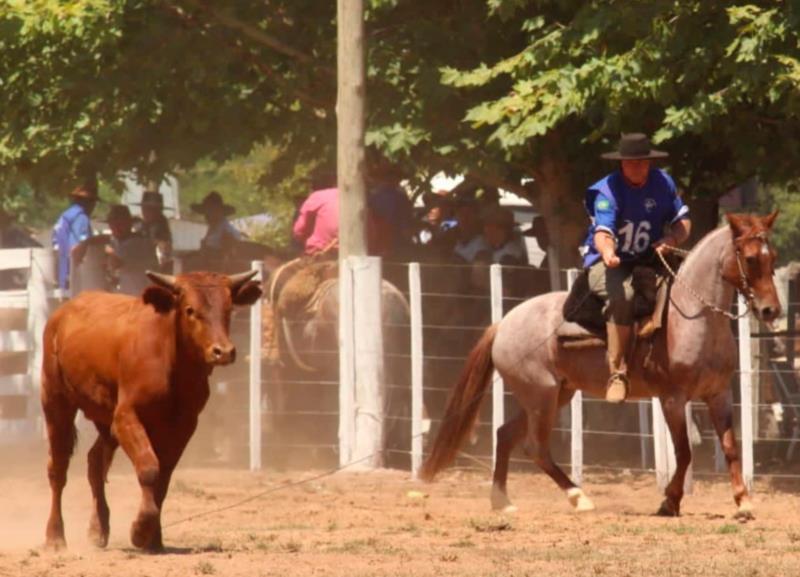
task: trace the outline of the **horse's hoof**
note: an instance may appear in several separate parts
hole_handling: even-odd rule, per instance
[[[519,508],[512,504],[505,492],[493,485],[491,492],[491,502],[492,510],[496,512],[508,514],[516,513]]]
[[[566,491],[568,500],[576,512],[586,512],[595,510],[595,506],[591,499],[587,497],[581,488],[574,487]]]
[[[663,517],[677,517],[681,515],[679,509],[672,505],[668,500],[664,500],[656,514]]]
[[[740,504],[737,511],[734,515],[734,519],[740,522],[744,523],[755,519],[752,503],[749,501],[745,501]]]

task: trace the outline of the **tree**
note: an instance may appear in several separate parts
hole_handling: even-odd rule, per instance
[[[798,160],[797,121],[798,53],[797,14],[789,3],[685,2],[658,1],[594,2],[534,0],[488,0],[492,13],[527,32],[526,47],[492,63],[467,70],[451,68],[444,74],[445,83],[465,89],[483,89],[494,84],[506,87],[501,97],[483,101],[471,108],[466,118],[476,129],[490,128],[489,142],[518,164],[526,164],[540,186],[542,209],[557,208],[562,199],[573,205],[578,203],[577,189],[592,181],[583,175],[596,172],[594,156],[602,148],[611,147],[619,131],[645,130],[672,153],[671,164],[683,187],[695,198],[714,198],[747,177],[758,175],[762,182],[780,181],[793,175]]]

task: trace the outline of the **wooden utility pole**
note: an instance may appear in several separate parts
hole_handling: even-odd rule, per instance
[[[364,173],[365,87],[365,74],[363,0],[338,0],[337,18],[338,38],[337,155],[337,174],[340,199],[339,234],[339,250],[340,258],[366,255],[366,191]]]
[[[365,468],[381,467],[383,462],[385,389],[383,371],[383,346],[381,320],[381,264],[379,258],[367,256],[366,229],[366,192],[364,168],[365,96],[365,72],[363,0],[338,0],[337,11],[338,34],[337,169],[339,196],[339,270],[340,420],[339,424],[340,462],[342,466],[356,464]]]

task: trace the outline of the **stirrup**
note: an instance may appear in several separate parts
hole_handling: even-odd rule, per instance
[[[610,377],[607,385],[605,397],[607,402],[618,404],[623,402],[626,400],[628,392],[628,379],[625,373],[619,372],[614,372]]]

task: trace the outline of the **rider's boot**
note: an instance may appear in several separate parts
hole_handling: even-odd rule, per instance
[[[627,361],[628,351],[633,333],[633,327],[628,325],[621,325],[609,322],[607,326],[608,343],[608,359],[610,375],[606,390],[606,401],[614,403],[621,403],[626,399],[628,392]]]

